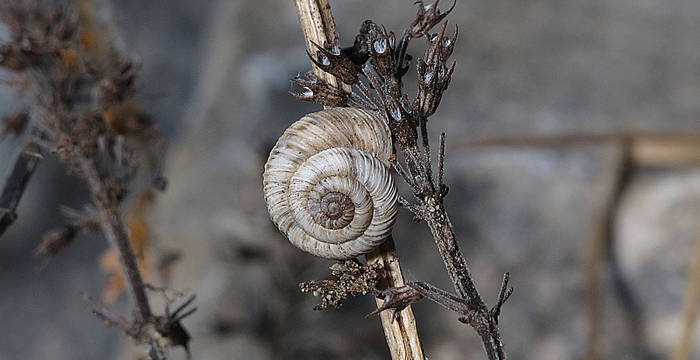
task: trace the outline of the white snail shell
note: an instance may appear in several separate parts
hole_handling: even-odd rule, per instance
[[[398,209],[398,196],[395,184],[389,170],[392,147],[389,129],[377,113],[354,108],[334,108],[306,115],[291,125],[279,139],[270,154],[263,173],[264,194],[270,216],[275,224],[295,246],[317,256],[333,259],[349,259],[371,251],[382,243],[390,234]]]

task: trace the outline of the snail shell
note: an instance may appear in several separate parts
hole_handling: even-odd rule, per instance
[[[377,113],[353,108],[334,108],[306,115],[291,125],[279,139],[270,154],[263,173],[264,194],[270,216],[275,224],[295,246],[317,256],[333,259],[349,259],[371,251],[382,243],[390,234],[398,209],[398,197],[396,187],[389,171],[392,147],[389,129]]]

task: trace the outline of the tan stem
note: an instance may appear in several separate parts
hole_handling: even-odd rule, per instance
[[[412,359],[423,360],[424,358],[416,325],[415,318],[412,311],[411,306],[407,306],[394,317],[393,311],[384,311],[380,313],[382,323],[389,348],[393,359]],[[400,266],[399,260],[396,254],[393,238],[390,237],[382,246],[366,256],[368,263],[378,263],[382,264],[386,271],[386,281],[380,285],[385,288],[392,287],[399,287],[404,285],[404,280]],[[384,304],[382,299],[376,299],[377,306],[380,307]]]
[[[687,360],[691,351],[693,343],[693,335],[700,305],[700,236],[696,242],[694,254],[691,259],[690,273],[688,279],[688,286],[684,302],[684,312],[681,336],[671,358],[673,360]]]
[[[621,141],[614,146],[618,149],[608,174],[607,182],[610,186],[605,193],[604,198],[593,224],[593,235],[589,245],[587,258],[584,264],[586,276],[586,306],[588,327],[587,332],[587,350],[584,360],[595,360],[600,358],[600,336],[603,311],[601,296],[601,280],[606,254],[606,247],[612,240],[613,229],[622,193],[626,184],[625,173],[630,165],[632,145],[630,141]]]
[[[629,131],[615,131],[607,133],[600,133],[580,132],[540,135],[498,136],[474,139],[458,140],[451,142],[451,150],[466,148],[501,147],[520,147],[551,148],[577,146],[600,145],[608,144],[612,142],[630,142],[630,159],[638,166],[697,166],[700,162],[700,133],[686,132],[651,132]]]
[[[423,360],[424,358],[412,309],[408,306],[398,313],[394,322],[392,311],[383,311],[380,315],[382,324],[389,349],[393,360]],[[326,44],[332,44],[337,37],[335,25],[328,0],[294,0],[306,42],[306,46],[310,53],[314,54],[316,50],[312,42],[322,46]],[[382,263],[386,272],[386,281],[383,285],[389,287],[405,285],[399,261],[396,255],[393,239],[389,238],[380,248],[367,255],[367,263]],[[335,86],[341,85],[343,90],[349,93],[352,91],[351,87],[313,65],[316,76]],[[381,306],[384,301],[377,299],[377,306]]]
[[[312,55],[316,53],[317,49],[312,43],[322,46],[326,44],[332,44],[337,37],[335,25],[328,0],[295,0],[295,3],[306,43],[306,48]],[[342,89],[349,93],[352,91],[351,87],[339,81],[330,74],[313,65],[315,74],[321,79],[337,87],[340,83]]]

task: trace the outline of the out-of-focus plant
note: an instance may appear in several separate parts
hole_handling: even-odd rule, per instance
[[[108,324],[118,326],[139,344],[144,344],[151,359],[163,359],[169,346],[180,345],[187,349],[190,337],[180,321],[196,310],[187,308],[192,302],[193,296],[172,313],[167,308],[164,315],[156,315],[148,302],[147,289],[154,288],[144,283],[139,263],[143,261],[148,232],[140,218],[144,211],[136,205],[129,215],[123,210],[131,192],[137,189],[137,177],[150,178],[151,187],[164,191],[165,181],[160,172],[160,160],[164,144],[154,128],[152,119],[143,108],[135,90],[138,72],[138,65],[113,45],[106,27],[95,18],[94,4],[88,0],[75,1],[29,0],[24,1],[4,0],[0,2],[0,19],[8,29],[8,35],[0,45],[0,64],[12,77],[4,82],[21,94],[32,105],[4,117],[4,132],[16,135],[26,133],[24,144],[0,195],[0,236],[16,218],[16,208],[34,171],[45,156],[57,156],[70,172],[85,181],[92,203],[83,210],[64,209],[65,225],[46,234],[37,248],[37,254],[55,256],[82,232],[101,232],[111,245],[105,258],[115,260],[109,270],[114,272],[110,291],[114,297],[125,287],[134,305],[134,315],[129,319],[113,314],[109,309],[94,302],[93,312]]]

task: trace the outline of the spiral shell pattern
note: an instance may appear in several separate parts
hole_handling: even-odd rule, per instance
[[[269,156],[263,177],[265,199],[272,220],[294,245],[305,251],[321,257],[333,259],[349,259],[371,251],[382,243],[390,233],[398,210],[398,195],[393,179],[389,171],[392,148],[389,129],[378,114],[354,108],[334,108],[306,115],[289,127],[276,143]]]

